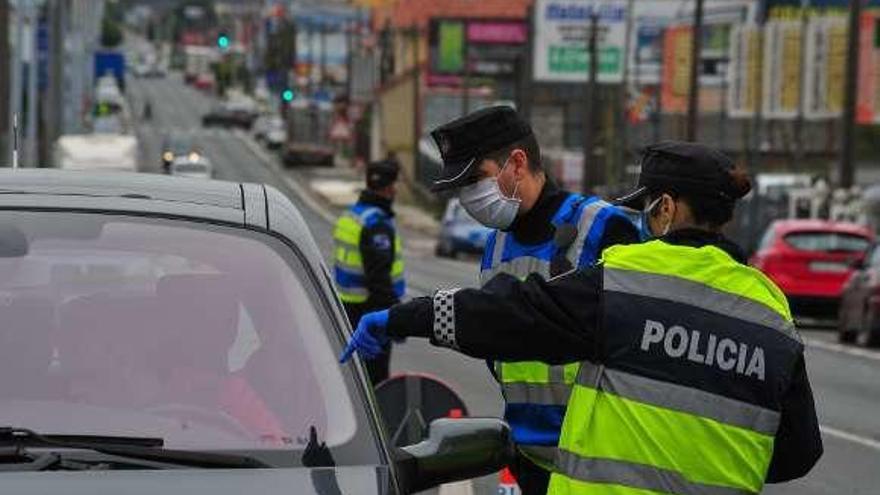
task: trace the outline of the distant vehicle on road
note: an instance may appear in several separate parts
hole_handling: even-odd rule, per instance
[[[193,138],[189,135],[185,134],[176,133],[170,134],[163,140],[161,161],[163,171],[168,174],[171,163],[178,157],[187,157],[193,153],[198,154],[199,150],[195,145]]]
[[[794,316],[804,322],[828,322],[837,318],[844,285],[853,272],[853,264],[862,259],[874,239],[874,234],[867,228],[857,224],[819,220],[778,220],[768,227],[750,264],[762,271],[778,285],[788,298]]]
[[[254,123],[257,117],[257,113],[253,106],[236,102],[224,102],[214,107],[214,108],[202,117],[202,126],[207,127],[216,126],[230,128],[235,127],[250,130]]]
[[[282,151],[283,162],[286,166],[313,165],[333,166],[335,151],[329,139],[329,133],[332,117],[333,108],[331,103],[303,98],[293,99],[287,112],[287,138]]]
[[[436,256],[456,258],[459,253],[476,254],[482,254],[484,248],[491,229],[484,226],[471,217],[457,199],[453,198],[448,203],[442,221],[441,228],[435,251]]]
[[[270,149],[279,149],[284,144],[286,137],[286,129],[284,121],[279,115],[271,114],[267,114],[259,116],[254,123],[252,130],[255,140],[265,145]]]
[[[424,490],[439,484],[492,473],[513,459],[513,446],[508,426],[496,418],[445,418],[432,421],[424,437],[398,447],[384,423],[360,361],[340,367],[338,359],[350,330],[322,257],[299,211],[281,192],[263,185],[181,179],[157,175],[77,174],[34,169],[0,173],[0,277],[3,358],[0,362],[0,414],[7,429],[0,442],[8,451],[1,461],[0,483],[7,493],[62,493],[74,495],[123,492],[136,495],[325,494],[402,495]]]
[[[175,159],[170,166],[170,175],[184,177],[192,178],[209,179],[213,177],[213,167],[209,160],[205,157],[196,153],[186,156],[182,156]]]
[[[193,87],[200,90],[204,91],[208,91],[212,90],[215,86],[215,79],[213,73],[203,73],[196,76],[193,82]]]
[[[59,138],[54,146],[53,159],[55,167],[67,170],[94,171],[137,172],[138,142],[134,136],[121,134],[84,134],[82,135],[66,135]]]
[[[207,74],[211,72],[211,64],[215,62],[219,57],[218,51],[214,47],[189,45],[184,47],[184,80],[186,84],[193,84],[199,75],[203,74]]]
[[[844,286],[838,322],[838,340],[845,343],[860,342],[869,347],[880,347],[880,245],[874,244],[864,259],[854,263],[854,270]]]

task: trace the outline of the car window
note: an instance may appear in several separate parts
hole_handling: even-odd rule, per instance
[[[0,415],[5,423],[51,433],[164,437],[166,448],[276,452],[305,448],[312,426],[334,454],[338,465],[352,459],[367,463],[376,454],[370,430],[362,431],[364,409],[350,397],[351,377],[345,376],[327,334],[332,325],[305,267],[283,243],[267,235],[237,229],[184,222],[83,214],[2,212],[0,218]],[[286,455],[283,462],[296,463],[299,456]]]
[[[870,254],[870,259],[869,266],[880,267],[880,247],[875,246]]]
[[[836,252],[862,252],[866,250],[870,244],[869,240],[862,236],[852,234],[844,233],[821,231],[805,231],[801,232],[790,233],[784,236],[785,242],[796,249],[807,251]]]

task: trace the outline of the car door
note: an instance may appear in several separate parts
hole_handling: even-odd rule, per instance
[[[869,249],[865,258],[865,262],[855,269],[844,287],[841,304],[845,323],[852,329],[860,331],[865,328],[866,319],[868,315],[868,300],[870,296],[873,283],[872,280],[877,280],[877,271],[880,267],[880,250],[876,244]]]

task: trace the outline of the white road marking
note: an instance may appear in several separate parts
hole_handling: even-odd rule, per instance
[[[804,338],[804,343],[808,346],[820,349],[868,359],[876,361],[880,361],[880,354],[872,350],[827,341],[813,338]]]
[[[859,435],[825,425],[819,425],[820,432],[824,435],[836,438],[863,446],[875,450],[880,451],[880,442],[872,438]]]
[[[470,480],[446,484],[439,486],[438,495],[474,495],[474,489],[473,484]]]

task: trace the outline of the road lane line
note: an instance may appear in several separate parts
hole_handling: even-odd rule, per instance
[[[875,361],[880,361],[880,355],[875,351],[832,342],[825,341],[820,339],[808,338],[803,338],[805,345],[828,351],[835,352],[868,359]]]
[[[875,450],[880,451],[880,441],[874,439],[835,428],[825,425],[820,425],[819,427],[821,434],[853,443]]]

